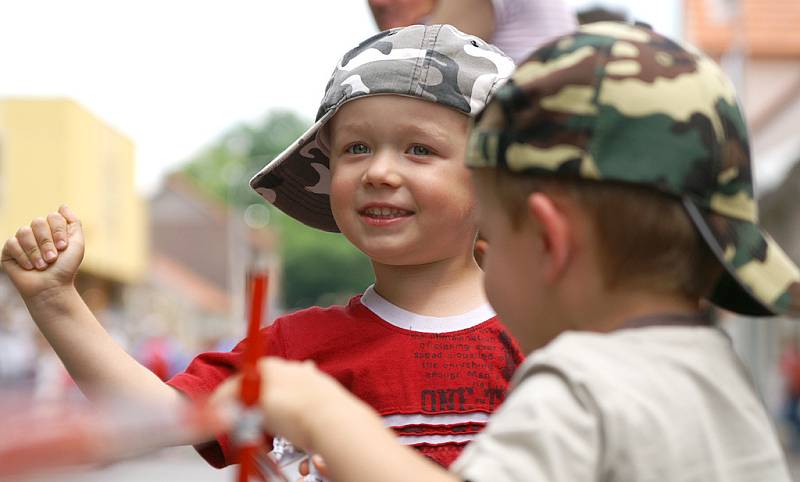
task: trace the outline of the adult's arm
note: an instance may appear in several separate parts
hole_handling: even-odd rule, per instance
[[[491,0],[438,0],[428,23],[433,24],[449,24],[466,33],[477,36],[491,43],[495,30],[495,24],[496,18],[493,5]]]

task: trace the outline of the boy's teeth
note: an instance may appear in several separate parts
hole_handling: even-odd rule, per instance
[[[406,214],[406,211],[394,208],[384,207],[375,207],[371,208],[366,208],[365,213],[371,216],[390,217],[401,216]]]

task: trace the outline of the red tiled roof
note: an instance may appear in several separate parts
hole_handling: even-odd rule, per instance
[[[761,57],[800,57],[800,0],[740,0],[741,4],[742,17],[740,21],[735,18],[725,19],[715,17],[715,5],[725,3],[721,0],[685,0],[686,33],[689,40],[703,50],[712,55],[718,55],[725,52],[731,47],[734,38],[733,34],[739,29],[743,29],[746,48],[750,56]]]
[[[152,271],[159,282],[163,283],[179,291],[197,306],[206,311],[220,313],[226,313],[230,310],[231,302],[229,295],[215,285],[175,262],[163,256],[155,255],[152,261]]]

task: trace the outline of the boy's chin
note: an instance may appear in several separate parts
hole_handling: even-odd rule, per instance
[[[410,243],[390,243],[374,243],[367,246],[363,246],[355,245],[359,250],[371,259],[373,263],[389,266],[416,266],[434,263],[441,260],[442,257],[428,250],[422,249],[418,246],[414,246]]]
[[[373,249],[369,250],[361,250],[366,255],[375,263],[387,266],[410,266],[426,264],[433,261],[426,261],[425,257],[411,255],[406,251],[391,249]]]

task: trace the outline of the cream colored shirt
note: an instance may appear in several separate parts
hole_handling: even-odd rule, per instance
[[[657,326],[623,330],[608,334],[567,332],[528,358],[514,376],[512,392],[498,411],[492,416],[486,429],[469,445],[451,468],[465,480],[480,482],[542,481],[553,482],[601,481],[606,482],[790,482],[786,462],[768,418],[726,336],[716,328]]]

